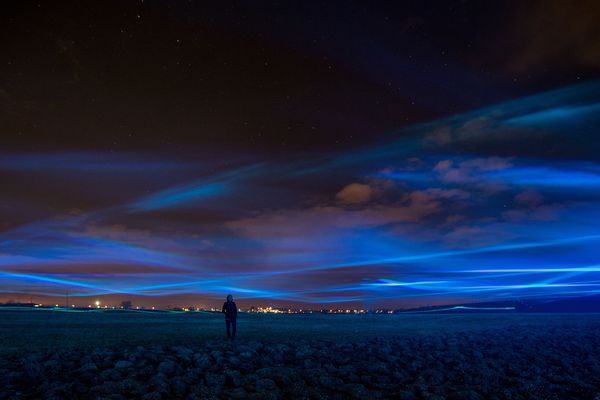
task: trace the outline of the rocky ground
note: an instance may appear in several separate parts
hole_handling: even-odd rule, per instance
[[[378,337],[353,341],[335,342],[328,340],[285,341],[244,341],[241,337],[234,343],[211,341],[199,346],[194,345],[130,347],[118,350],[113,347],[30,352],[3,355],[0,361],[0,399],[115,399],[138,398],[150,400],[167,399],[343,399],[457,399],[466,400],[489,399],[600,399],[600,327],[551,327],[526,329],[519,327],[463,333],[449,333],[412,338],[400,337]]]

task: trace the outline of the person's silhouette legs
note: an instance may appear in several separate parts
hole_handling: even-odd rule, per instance
[[[235,339],[236,331],[236,319],[226,319],[226,324],[227,338],[232,340]]]

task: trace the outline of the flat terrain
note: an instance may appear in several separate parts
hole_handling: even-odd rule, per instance
[[[22,311],[8,311],[0,309],[0,351],[48,349],[89,346],[172,345],[191,344],[198,345],[210,340],[223,338],[225,331],[223,314],[202,312],[175,313],[123,311],[64,312],[44,310]],[[252,340],[275,341],[310,339],[351,340],[378,336],[383,337],[395,336],[412,337],[459,332],[473,332],[488,329],[495,329],[542,326],[600,326],[600,314],[519,314],[515,313],[497,314],[493,313],[457,314],[368,314],[364,315],[282,314],[255,314],[241,313],[238,319],[238,341]]]
[[[348,399],[455,400],[600,399],[600,314],[457,314],[379,315],[286,315],[242,314],[239,318],[239,335],[234,344],[225,340],[223,315],[209,313],[61,312],[39,310],[20,312],[2,310],[0,314],[0,399],[140,399],[149,400],[172,399]]]

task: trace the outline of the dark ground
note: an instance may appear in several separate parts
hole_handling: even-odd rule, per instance
[[[0,311],[0,399],[43,398],[53,399],[124,398],[164,399],[231,399],[325,398],[462,399],[600,399],[600,314],[443,314],[409,315],[270,315],[242,314],[238,322],[239,336],[234,344],[223,341],[224,325],[222,316],[207,313],[163,314],[133,313],[66,313],[47,311]]]

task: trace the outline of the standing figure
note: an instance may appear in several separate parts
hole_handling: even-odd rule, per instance
[[[222,308],[222,311],[225,315],[226,328],[227,334],[227,338],[232,340],[235,339],[236,329],[237,307],[233,299],[232,295],[228,295],[226,299],[227,299]]]

